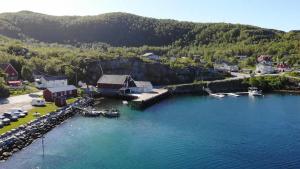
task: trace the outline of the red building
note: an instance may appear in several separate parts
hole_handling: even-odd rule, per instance
[[[43,91],[43,95],[46,101],[50,102],[54,102],[56,98],[60,98],[65,97],[63,98],[77,97],[77,89],[76,87],[72,85],[67,85],[69,86],[64,86],[52,88],[48,88]]]
[[[291,71],[291,68],[285,63],[279,63],[277,66],[277,71],[280,72],[286,72]]]
[[[18,79],[18,73],[16,69],[9,63],[2,63],[4,64],[0,64],[0,67],[7,76],[6,81],[17,81]]]
[[[106,96],[119,94],[120,92],[122,93],[126,93],[130,92],[130,87],[136,87],[134,81],[130,75],[102,75],[98,81],[97,83],[97,87],[101,94]]]

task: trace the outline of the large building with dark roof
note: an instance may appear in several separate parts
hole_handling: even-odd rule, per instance
[[[143,81],[136,81],[129,75],[102,75],[98,81],[97,84],[98,91],[103,95],[114,95],[118,94],[135,93],[150,92],[152,89],[153,88],[151,82]]]

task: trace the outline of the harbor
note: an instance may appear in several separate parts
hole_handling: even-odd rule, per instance
[[[169,96],[169,91],[170,90],[161,88],[162,89],[153,89],[153,91],[152,92],[137,94],[130,94],[128,95],[132,96],[137,98],[132,100],[128,104],[135,108],[140,108],[142,109],[152,105]]]

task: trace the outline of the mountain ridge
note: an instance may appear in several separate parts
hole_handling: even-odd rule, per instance
[[[158,19],[140,16],[128,13],[120,12],[116,12],[96,15],[78,16],[56,16],[28,11],[22,11],[13,13],[0,13],[0,34],[13,38],[20,39],[33,39],[41,42],[52,43],[72,44],[81,43],[96,43],[100,42],[109,44],[113,46],[125,46],[130,47],[147,45],[150,46],[185,45],[206,45],[212,43],[233,43],[245,40],[251,36],[255,37],[248,43],[258,43],[257,40],[274,40],[283,35],[289,33],[280,30],[260,28],[256,26],[248,25],[224,23],[199,23],[184,21],[180,21],[169,19]],[[217,41],[224,36],[225,40]],[[296,29],[293,33],[299,33]]]

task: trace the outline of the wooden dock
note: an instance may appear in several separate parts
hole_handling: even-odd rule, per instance
[[[169,95],[169,91],[166,89],[153,89],[153,91],[148,93],[136,94],[131,94],[129,95],[133,96],[137,98],[129,102],[130,105],[136,108],[142,108],[142,109],[154,104],[161,100]]]

